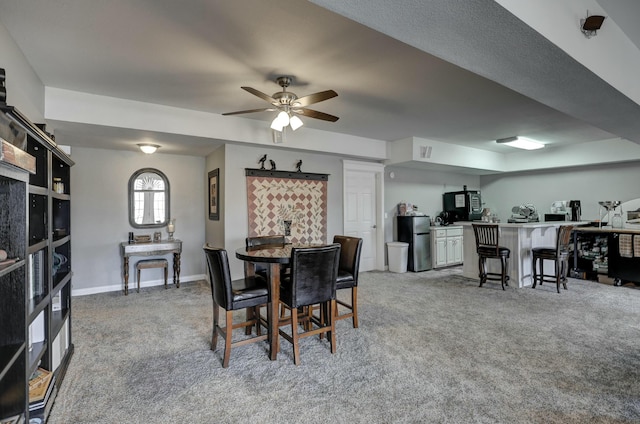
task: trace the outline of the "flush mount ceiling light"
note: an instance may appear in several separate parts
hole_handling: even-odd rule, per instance
[[[596,15],[589,16],[587,11],[587,19],[581,19],[581,30],[587,38],[591,38],[593,36],[597,35],[597,32],[601,27],[605,18],[604,16]]]
[[[538,141],[523,137],[517,136],[495,140],[499,144],[504,144],[513,147],[528,150],[534,150],[544,148],[544,144]]]
[[[146,154],[153,154],[160,146],[155,144],[143,143],[139,144],[136,144],[139,146],[140,150]]]

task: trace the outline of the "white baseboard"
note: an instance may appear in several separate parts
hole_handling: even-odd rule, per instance
[[[124,287],[122,281],[117,284],[106,286],[86,288],[81,288],[77,289],[72,287],[72,297],[117,291],[124,291]],[[183,276],[180,277],[180,284],[194,281],[205,280],[207,276],[203,275]],[[161,286],[165,284],[163,279],[157,279],[159,280],[142,281],[141,288],[157,286]],[[137,283],[129,281],[129,293],[134,292],[137,288]],[[173,285],[172,278],[170,277],[167,283],[171,286]]]

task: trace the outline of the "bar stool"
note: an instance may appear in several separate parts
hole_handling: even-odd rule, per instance
[[[168,268],[168,261],[165,259],[143,259],[145,260],[140,260],[136,263],[137,277],[137,292],[141,291],[140,290],[140,273],[142,269],[159,268],[164,268],[164,283],[165,289],[167,288]]]
[[[555,282],[558,294],[560,292],[560,283],[562,283],[565,290],[568,290],[566,285],[568,269],[569,247],[571,239],[571,235],[574,225],[562,225],[558,227],[555,247],[538,247],[532,248],[533,264],[533,281],[532,288],[535,288],[538,282],[541,286],[543,282]],[[544,260],[550,260],[554,261],[554,274],[544,274]],[[537,272],[536,265],[537,261],[539,265],[539,273]]]
[[[474,231],[476,242],[476,249],[479,260],[479,268],[480,288],[487,280],[496,281],[500,281],[502,285],[502,289],[505,290],[505,285],[508,285],[509,278],[508,271],[508,260],[510,256],[510,249],[499,245],[499,228],[497,224],[472,224]],[[491,258],[500,259],[501,265],[501,274],[487,272],[486,262],[487,258]]]

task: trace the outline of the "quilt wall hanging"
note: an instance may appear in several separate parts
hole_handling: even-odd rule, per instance
[[[270,235],[285,234],[287,241],[292,243],[307,244],[323,244],[327,242],[327,192],[328,174],[324,174],[256,169],[246,169],[248,217],[249,237]]]

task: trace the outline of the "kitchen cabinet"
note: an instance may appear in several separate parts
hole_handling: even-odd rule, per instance
[[[451,226],[447,227],[433,227],[433,247],[434,257],[433,266],[434,268],[461,264],[463,261],[463,230],[461,226]]]

